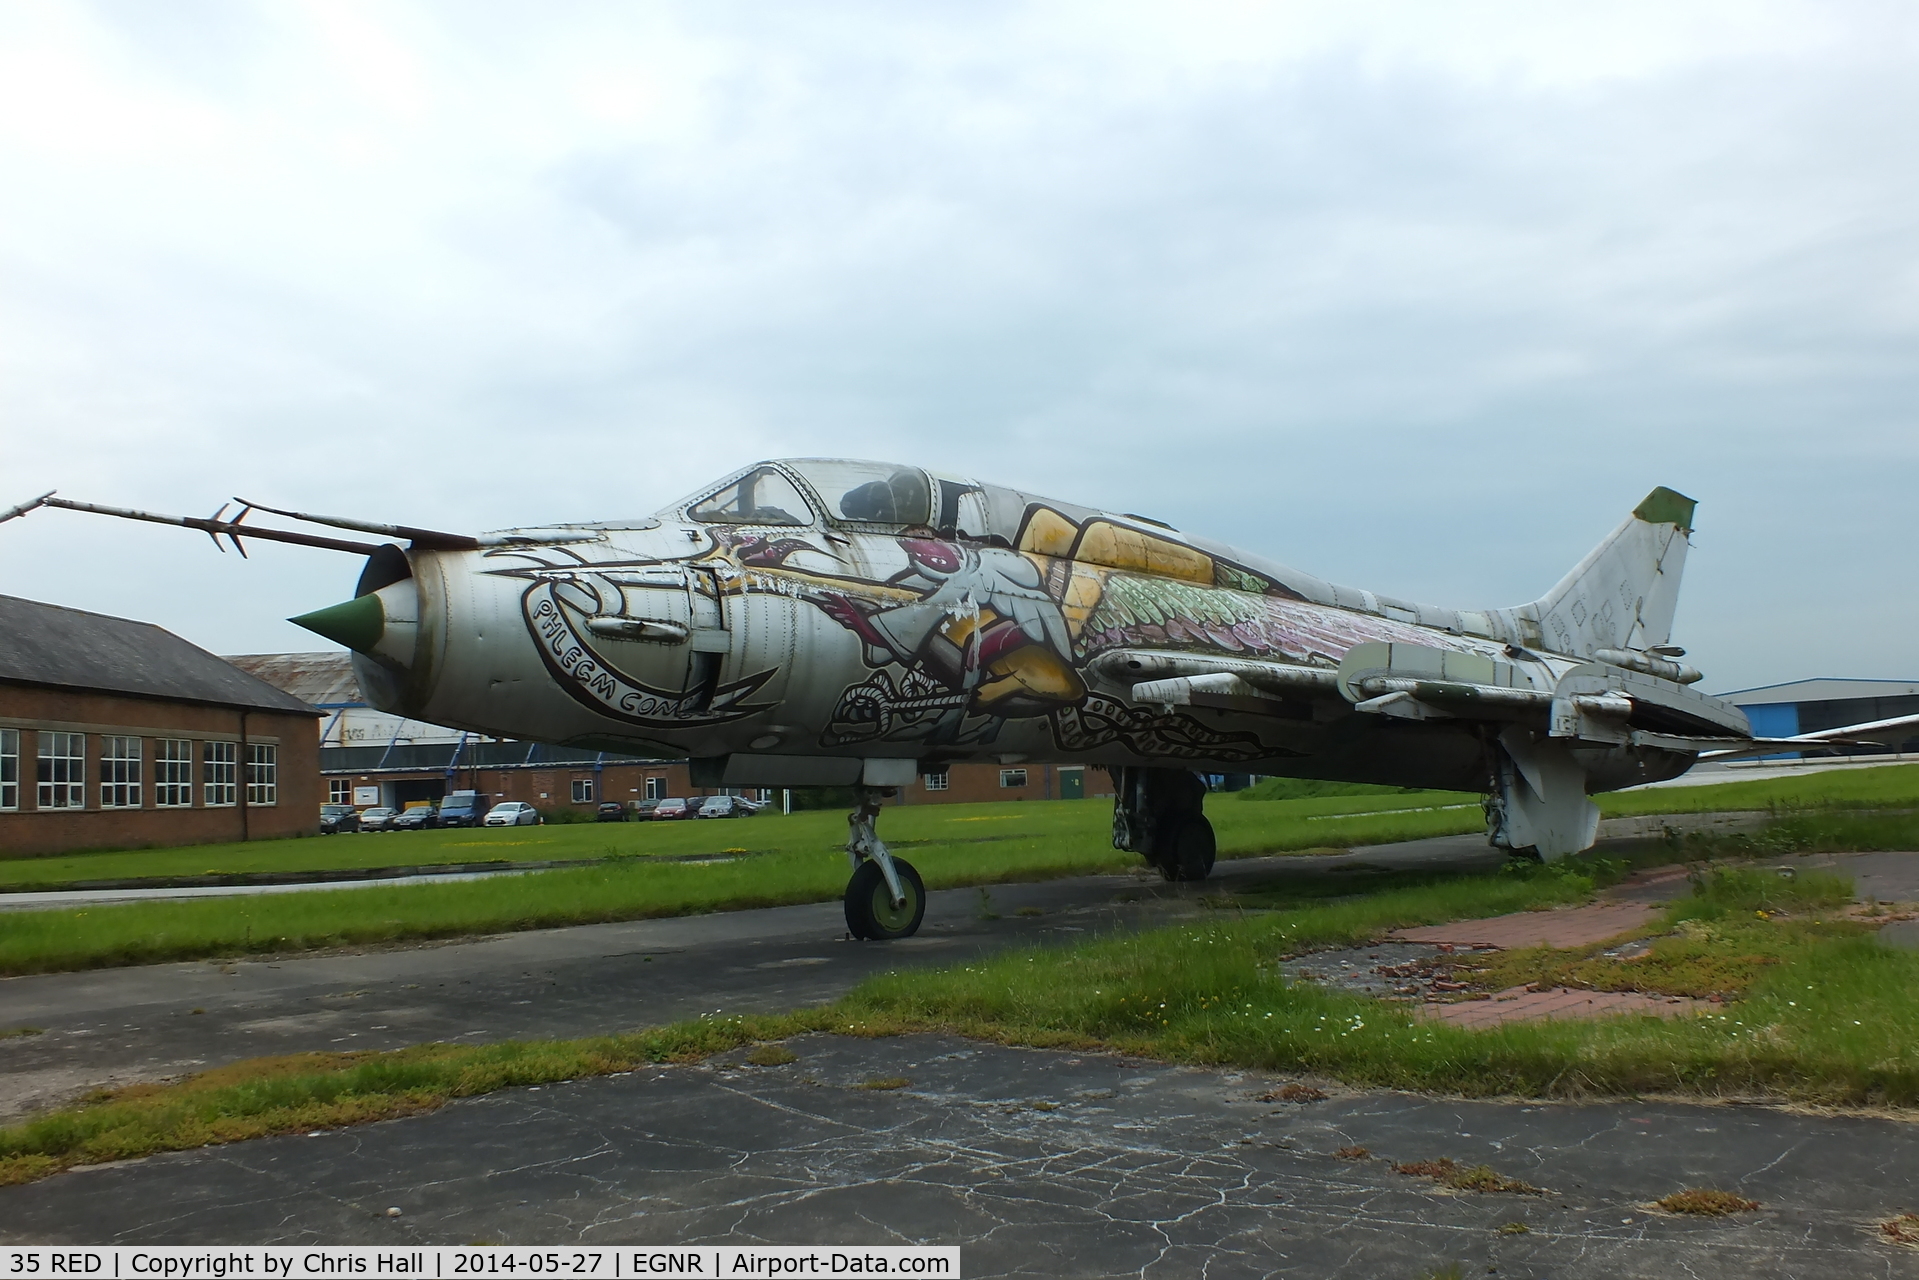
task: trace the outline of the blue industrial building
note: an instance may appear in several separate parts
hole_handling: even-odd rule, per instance
[[[1842,678],[1816,678],[1720,694],[1747,714],[1756,737],[1783,737],[1919,713],[1919,681]],[[1838,748],[1817,754],[1881,754],[1893,748]],[[1902,752],[1919,751],[1919,732],[1896,748]]]

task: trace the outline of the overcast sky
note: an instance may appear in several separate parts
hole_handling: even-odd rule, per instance
[[[759,456],[842,454],[909,461],[1170,522],[1353,584],[1445,605],[1494,607],[1538,597],[1656,483],[1701,502],[1676,634],[1720,691],[1814,675],[1919,676],[1919,10],[1902,3],[1658,3],[992,4],[553,4],[0,0],[0,508],[50,488],[79,499],[204,515],[229,497],[460,530],[643,513]],[[0,591],[154,621],[221,653],[318,647],[283,617],[348,597],[359,565],[333,553],[258,544],[251,561],[216,554],[201,535],[46,510],[0,527]]]

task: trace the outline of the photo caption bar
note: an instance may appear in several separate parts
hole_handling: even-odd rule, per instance
[[[457,1279],[461,1277],[592,1277],[598,1280],[630,1280],[635,1277],[692,1280],[737,1277],[919,1276],[954,1280],[962,1275],[959,1246],[626,1246],[552,1248],[476,1245],[415,1247],[209,1246],[106,1247],[0,1246],[0,1280],[313,1280],[320,1277]]]

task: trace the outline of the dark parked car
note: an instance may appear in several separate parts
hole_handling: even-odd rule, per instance
[[[746,817],[756,812],[756,808],[741,797],[722,795],[707,798],[700,806],[697,816],[702,818]]]
[[[439,826],[440,822],[436,809],[430,805],[420,805],[406,810],[393,819],[391,826],[392,830],[420,830]]]
[[[391,831],[398,816],[397,811],[389,807],[380,806],[364,810],[360,815],[360,830],[364,832],[372,832]]]
[[[660,800],[651,817],[656,820],[680,820],[696,816],[698,806],[683,798],[668,798]]]
[[[646,799],[633,802],[632,815],[634,820],[648,820],[654,817],[657,809],[661,802],[659,799]]]
[[[349,832],[357,833],[361,828],[359,812],[350,804],[322,804],[319,829],[321,835]]]
[[[488,807],[487,798],[476,791],[467,790],[451,792],[438,807],[438,825],[445,827],[473,827],[481,825]]]
[[[604,822],[613,821],[626,821],[628,816],[626,808],[621,802],[610,800],[599,803],[596,812],[596,821]]]

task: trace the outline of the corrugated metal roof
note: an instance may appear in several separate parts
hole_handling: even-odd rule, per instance
[[[227,662],[306,702],[325,709],[365,705],[365,700],[352,671],[348,654],[333,652],[234,655],[224,658]]]
[[[1910,681],[1846,678],[1814,678],[1722,694],[1722,698],[1738,706],[1834,701],[1850,699],[1919,696],[1919,681]]]
[[[307,703],[155,625],[0,594],[0,680],[288,713],[320,714]]]

